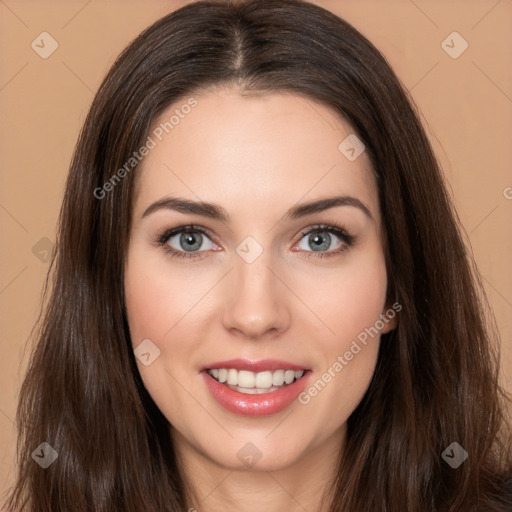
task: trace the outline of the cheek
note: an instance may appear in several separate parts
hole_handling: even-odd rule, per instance
[[[147,338],[162,341],[186,315],[204,292],[199,282],[196,287],[189,274],[177,271],[170,272],[171,265],[166,264],[165,258],[157,257],[149,251],[140,250],[135,247],[130,253],[125,276],[125,285],[126,305],[132,341],[135,346],[141,339]]]
[[[319,317],[329,326],[331,332],[321,328],[323,336],[316,336],[316,351],[320,356],[321,363],[318,367],[311,384],[299,398],[299,403],[306,407],[312,417],[317,418],[319,429],[321,423],[327,432],[333,431],[346,421],[362,399],[371,381],[377,360],[380,341],[379,321],[385,307],[387,284],[387,273],[381,251],[369,251],[363,255],[359,254],[357,260],[347,260],[345,265],[336,272],[330,272],[329,284],[321,294],[319,287],[311,287],[308,296],[309,304],[314,304]],[[316,282],[321,282],[316,274]]]
[[[142,244],[134,244],[129,253],[125,274],[125,290],[127,315],[132,344],[135,349],[144,339],[150,339],[160,349],[160,355],[148,368],[137,360],[138,367],[145,386],[161,410],[167,411],[168,416],[175,419],[180,409],[185,410],[190,407],[188,394],[184,394],[179,383],[190,378],[191,373],[197,369],[196,361],[205,337],[205,331],[201,329],[201,324],[207,322],[211,313],[208,306],[211,297],[207,293],[219,278],[211,273],[184,271],[182,266],[171,262],[164,256],[153,249],[148,249]]]
[[[333,349],[341,350],[367,328],[374,326],[384,311],[387,287],[387,274],[382,251],[376,249],[352,254],[335,269],[327,269],[318,268],[308,273],[299,273],[298,290],[315,315],[329,328],[322,328],[325,350],[331,354]]]
[[[148,251],[135,245],[130,251],[125,273],[124,282],[127,314],[132,344],[135,349],[144,339],[149,339],[158,346],[161,355],[147,367],[137,360],[137,364],[142,379],[147,390],[160,409],[165,412],[166,416],[179,424],[180,410],[187,410],[190,406],[188,394],[183,394],[179,382],[186,368],[185,361],[189,361],[194,343],[183,343],[185,339],[193,339],[191,332],[187,330],[186,315],[206,290],[197,283],[198,287],[191,286],[190,275],[179,271],[169,272],[169,265],[165,258],[155,256],[155,251]]]

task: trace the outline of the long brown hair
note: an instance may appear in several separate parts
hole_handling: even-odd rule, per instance
[[[347,444],[329,490],[330,509],[334,512],[512,511],[512,474],[505,391],[498,384],[499,341],[471,255],[467,253],[458,220],[447,194],[440,170],[413,103],[380,52],[352,26],[325,9],[301,0],[251,0],[247,1],[196,1],[158,20],[131,43],[117,59],[95,97],[76,146],[59,221],[56,254],[50,268],[46,306],[20,396],[18,411],[18,476],[7,505],[11,510],[48,511],[109,511],[154,512],[186,510],[185,484],[169,435],[169,425],[144,388],[133,356],[124,305],[123,272],[128,240],[136,166],[106,194],[97,193],[146,141],[152,121],[169,105],[211,87],[236,85],[247,91],[291,91],[324,103],[349,122],[365,145],[377,177],[381,210],[386,231],[386,257],[390,297],[402,304],[398,328],[382,337],[377,367],[366,395],[349,419]],[[41,442],[50,443],[59,458],[44,470],[30,456]],[[455,441],[467,451],[468,459],[455,470],[440,455]]]

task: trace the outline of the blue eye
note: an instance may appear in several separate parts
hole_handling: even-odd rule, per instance
[[[191,225],[187,225],[165,231],[162,235],[158,237],[157,241],[171,257],[182,259],[202,257],[198,253],[221,249],[211,239],[209,234],[204,229]],[[334,256],[348,249],[355,241],[356,237],[347,233],[344,229],[331,225],[319,225],[306,232],[302,233],[303,238],[296,245],[300,251],[306,253],[306,257],[327,257]],[[335,247],[331,246],[334,242]]]
[[[317,226],[302,234],[304,238],[299,242],[298,247],[309,254],[305,257],[319,256],[317,257],[328,257],[336,255],[344,251],[354,243],[355,239],[354,235],[349,235],[346,231],[335,226],[322,225]],[[332,243],[336,241],[336,237],[338,240],[336,247],[332,248]],[[301,245],[304,240],[307,246]],[[312,251],[307,249],[312,247]]]
[[[193,258],[197,252],[204,252],[218,246],[211,241],[205,231],[199,228],[192,226],[183,226],[165,232],[158,240],[161,245],[165,246],[165,250],[173,256],[180,258]],[[205,240],[210,241],[204,250],[198,250],[202,247]]]

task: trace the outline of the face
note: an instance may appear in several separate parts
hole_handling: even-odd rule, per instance
[[[125,274],[126,303],[131,336],[141,377],[155,403],[170,422],[173,438],[180,450],[225,468],[243,468],[257,459],[257,468],[266,471],[292,467],[328,447],[342,445],[346,422],[368,388],[376,364],[380,334],[395,327],[386,298],[387,281],[377,189],[369,160],[364,152],[354,160],[350,146],[339,145],[354,130],[329,108],[304,97],[286,93],[245,96],[231,90],[219,90],[194,96],[194,108],[183,108],[186,100],[170,107],[152,126],[150,150],[138,171],[131,236]],[[163,130],[162,126],[178,109],[179,121]]]

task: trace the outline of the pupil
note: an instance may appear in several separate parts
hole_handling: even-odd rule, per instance
[[[185,233],[180,237],[180,241],[185,250],[196,249],[198,249],[201,245],[201,235],[197,236],[193,234],[189,233]]]
[[[321,236],[317,234],[310,236],[310,241],[313,245],[315,251],[319,249],[328,249],[328,248],[330,244],[330,234],[325,234],[328,236]]]

